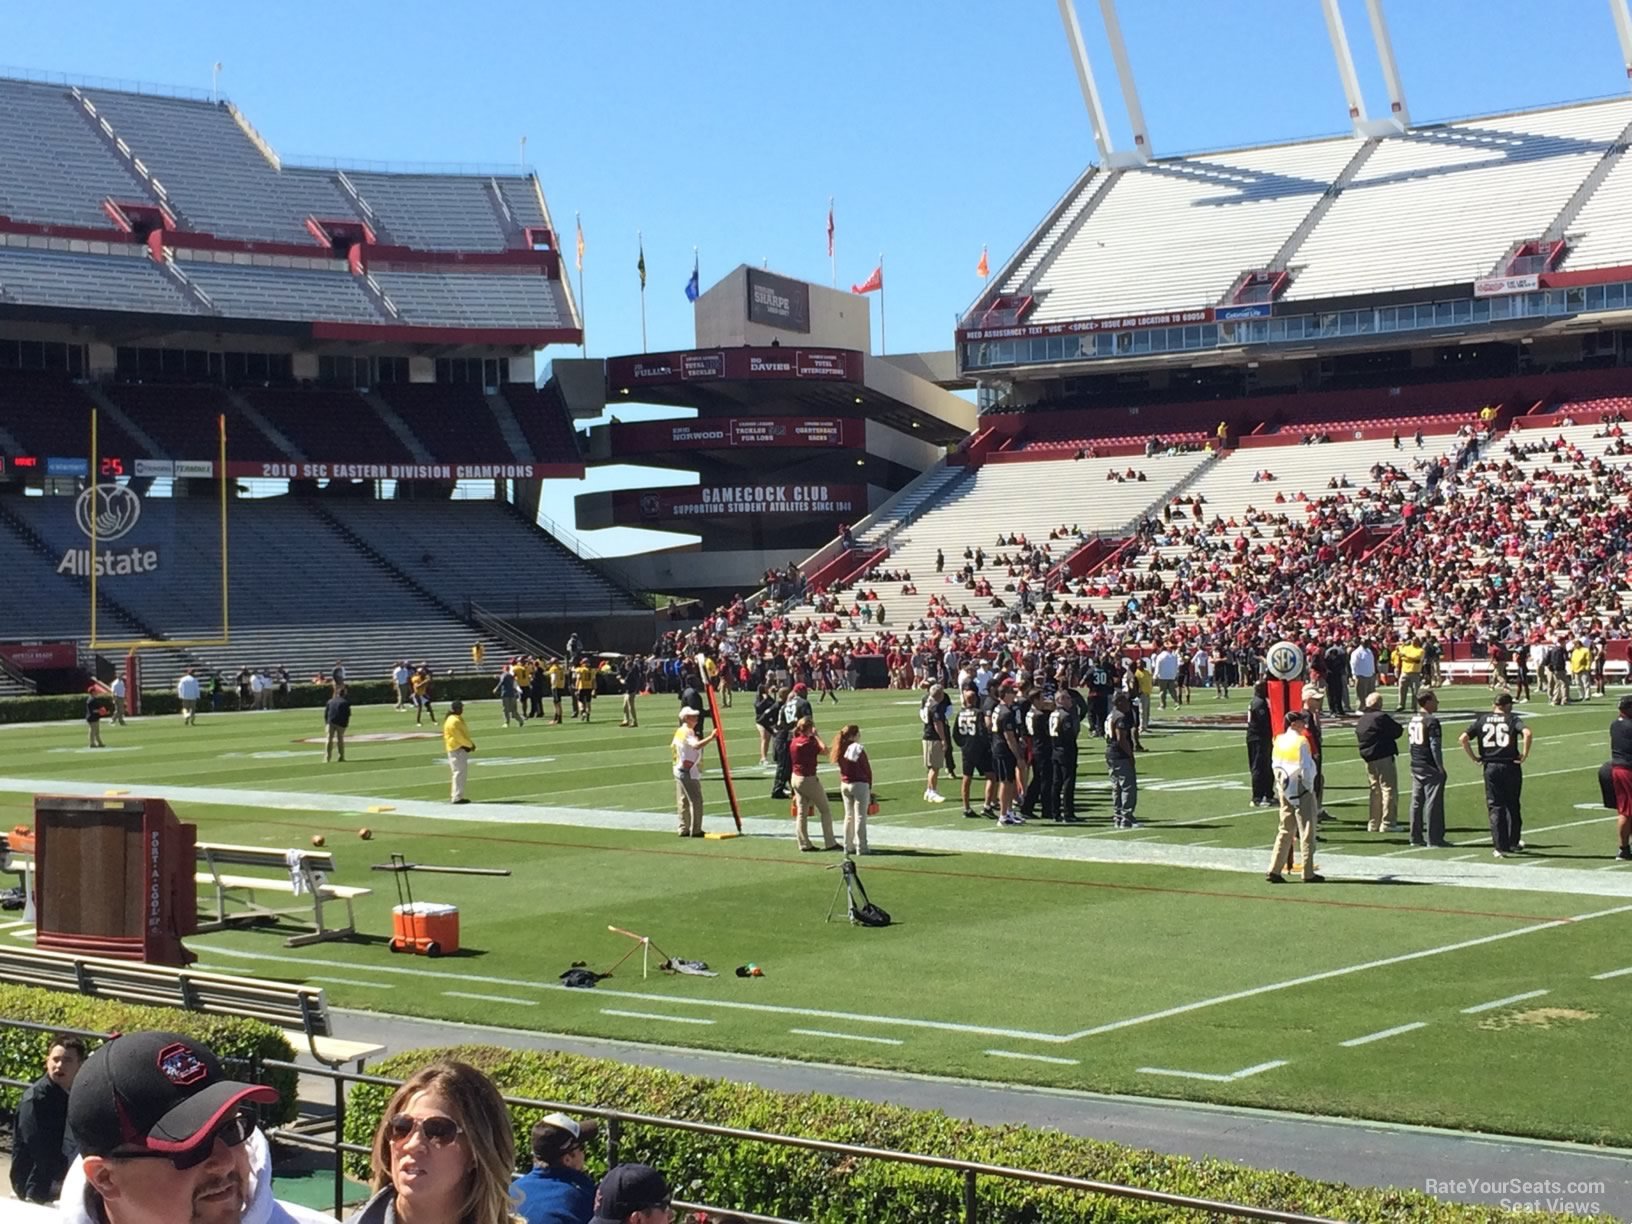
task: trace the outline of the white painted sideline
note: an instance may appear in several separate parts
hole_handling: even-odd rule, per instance
[[[442,992],[445,996],[487,1002],[501,1003],[524,1006],[539,1006],[537,1001],[504,996],[449,990]]]
[[[1080,1065],[1080,1060],[1069,1058],[1026,1053],[995,1049],[988,1049],[983,1052],[989,1056],[1005,1059],[1036,1062],[1055,1065],[1073,1066]]]
[[[961,827],[912,828],[879,823],[870,826],[870,842],[877,847],[1116,864],[1138,864],[1262,875],[1267,855],[1261,849],[1165,844],[1108,838],[1039,836],[1022,830],[969,829]],[[507,825],[550,825],[672,834],[674,814],[507,803],[479,803],[457,808],[445,802],[358,795],[265,791],[171,785],[142,786],[144,794],[180,803],[202,803],[233,807],[354,815],[371,805],[389,805],[399,817]],[[1378,855],[1329,853],[1322,857],[1323,873],[1331,879],[1389,883],[1396,882],[1600,897],[1632,900],[1632,873],[1605,873],[1587,869],[1536,866],[1514,861],[1461,863],[1448,859],[1399,858],[1382,861]],[[107,783],[6,777],[0,779],[0,793],[47,793],[101,797]],[[786,819],[745,818],[743,831],[750,836],[785,839],[789,836]]]
[[[712,1025],[716,1023],[713,1019],[675,1016],[639,1011],[603,1008],[600,1013],[604,1015],[664,1022],[697,1025]]]
[[[1476,1014],[1496,1009],[1509,1004],[1543,996],[1550,992],[1546,989],[1537,989],[1461,1009],[1462,1014]]]
[[[1162,1076],[1184,1078],[1220,1083],[1230,1083],[1287,1065],[1288,1060],[1273,1060],[1226,1074],[1216,1074],[1152,1067],[1137,1067],[1138,1073]]]
[[[1412,1022],[1362,1036],[1342,1041],[1338,1043],[1341,1047],[1348,1048],[1361,1046],[1427,1027],[1428,1022]]]
[[[789,1028],[790,1034],[823,1038],[827,1039],[895,1046],[900,1046],[905,1043],[902,1039],[842,1033],[826,1030],[799,1028]]]

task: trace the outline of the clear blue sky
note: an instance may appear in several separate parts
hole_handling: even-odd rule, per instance
[[[500,3],[208,4],[167,1],[145,9],[71,2],[6,6],[3,58],[16,67],[208,89],[212,63],[224,63],[221,86],[281,154],[375,160],[516,163],[522,135],[568,251],[575,211],[584,217],[587,332],[591,356],[640,350],[636,231],[644,231],[650,347],[689,347],[692,315],[682,291],[698,246],[704,286],[741,261],[824,282],[826,200],[836,196],[840,285],[862,280],[885,252],[891,350],[949,348],[954,317],[980,288],[974,268],[984,243],[996,269],[1093,157],[1093,143],[1055,5],[1047,0],[831,0],[821,5],[716,0],[694,3]],[[1120,15],[1156,154],[1337,133],[1348,125],[1318,0],[1121,0]],[[1412,116],[1421,122],[1611,94],[1628,88],[1606,0],[1386,0]],[[1094,0],[1078,0],[1078,11],[1119,141],[1128,138]],[[1387,111],[1362,1],[1342,0],[1372,114]],[[552,498],[552,516],[570,521],[570,508]]]

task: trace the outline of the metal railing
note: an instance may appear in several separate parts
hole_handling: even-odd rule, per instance
[[[825,1154],[848,1161],[872,1160],[955,1173],[961,1190],[961,1224],[978,1224],[981,1219],[978,1189],[981,1178],[1069,1190],[1193,1211],[1216,1217],[1272,1221],[1281,1224],[1339,1224],[1330,1219],[1095,1180],[946,1157],[751,1130],[684,1119],[655,1116],[565,1102],[505,1096],[507,1106],[543,1112],[565,1112],[602,1121],[608,1167],[620,1163],[625,1127],[639,1126]],[[368,1156],[370,1148],[344,1141],[347,1084],[369,1084],[393,1090],[405,1081],[397,1078],[302,1065],[291,1062],[256,1059],[247,1068],[250,1078],[258,1080],[262,1070],[291,1071],[301,1076],[327,1078],[333,1086],[333,1114],[326,1120],[333,1137],[313,1132],[313,1117],[268,1131],[269,1138],[295,1146],[334,1154],[334,1212],[338,1218],[344,1210],[343,1160],[346,1154]],[[735,1208],[674,1200],[675,1208],[737,1217],[752,1224],[800,1224],[783,1218],[748,1213]],[[63,1032],[104,1041],[109,1035],[0,1017],[0,1027],[40,1032]],[[669,1170],[671,1181],[684,1185],[684,1174]],[[0,1078],[5,1086],[26,1087],[26,1083]]]

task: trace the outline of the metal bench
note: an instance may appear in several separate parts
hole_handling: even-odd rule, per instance
[[[354,1062],[361,1073],[365,1060],[385,1050],[381,1045],[336,1039],[322,988],[304,985],[201,972],[185,968],[90,957],[29,947],[0,945],[0,979],[12,984],[67,991],[136,1004],[175,1007],[190,1011],[260,1020],[278,1027],[298,1050],[303,1046],[315,1060],[333,1068]]]
[[[335,870],[333,856],[327,851],[287,850],[201,841],[195,849],[202,869],[195,873],[196,882],[214,891],[214,915],[200,914],[200,930],[217,930],[231,925],[269,921],[309,913],[313,930],[287,938],[286,946],[297,947],[356,934],[353,900],[372,894],[369,888],[331,884],[325,878]],[[309,904],[270,906],[257,901],[256,893],[276,893],[309,899]],[[344,926],[326,926],[324,919],[325,902],[343,902],[347,915]],[[235,867],[273,872],[269,875],[244,875],[222,870]],[[229,912],[229,902],[237,907]]]

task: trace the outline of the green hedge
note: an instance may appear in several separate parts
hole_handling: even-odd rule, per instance
[[[0,1017],[59,1027],[99,1032],[174,1031],[196,1038],[224,1059],[293,1061],[294,1050],[279,1029],[261,1021],[123,1003],[52,990],[0,985]],[[0,1026],[0,1077],[30,1081],[42,1074],[51,1034]],[[280,1091],[281,1108],[268,1107],[263,1116],[270,1124],[294,1120],[297,1104],[297,1075],[294,1071],[262,1070],[262,1078]],[[15,1110],[22,1090],[0,1086],[0,1105]],[[247,1077],[249,1072],[229,1064],[229,1074]]]
[[[1171,1156],[1025,1127],[993,1127],[956,1120],[943,1114],[818,1094],[788,1094],[748,1085],[561,1053],[460,1047],[408,1052],[380,1062],[373,1073],[402,1079],[436,1057],[457,1057],[483,1068],[509,1096],[564,1102],[1028,1169],[1352,1221],[1474,1222],[1563,1221],[1579,1217],[1444,1203],[1419,1192],[1356,1188],[1216,1161]],[[679,1197],[819,1224],[943,1222],[962,1220],[962,1180],[956,1173],[712,1137],[661,1128],[628,1127],[620,1138],[620,1159],[644,1161],[666,1171]],[[987,1177],[979,1181],[979,1220],[984,1224],[1086,1224],[1090,1222],[1170,1220],[1182,1214],[1170,1208]],[[346,1114],[346,1139],[369,1145],[390,1090],[376,1085],[355,1085]],[[528,1152],[530,1129],[541,1111],[518,1111],[514,1117],[519,1153]],[[351,1172],[366,1177],[366,1160],[352,1157]]]
[[[32,696],[0,699],[0,723],[84,719],[85,699],[83,693],[53,696]],[[438,678],[433,689],[438,704],[457,698],[468,701],[492,698],[495,679],[486,676],[464,675],[451,678]],[[333,693],[329,684],[296,683],[291,685],[289,693],[279,699],[279,708],[314,708],[323,706]],[[348,687],[353,704],[360,705],[395,703],[394,687],[388,682],[369,680],[349,682]],[[173,689],[155,690],[144,689],[141,698],[142,713],[149,716],[179,713],[179,702]],[[235,689],[223,690],[221,715],[238,713]],[[199,714],[210,714],[207,683]]]

